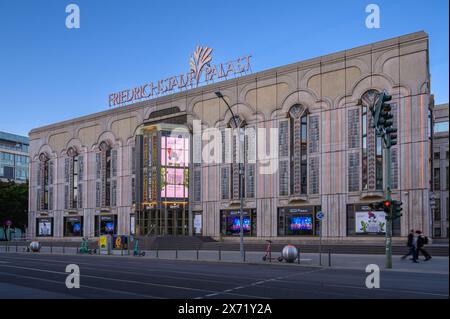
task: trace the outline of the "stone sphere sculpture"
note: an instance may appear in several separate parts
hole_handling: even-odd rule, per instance
[[[297,259],[298,255],[298,251],[296,247],[292,245],[287,245],[283,248],[282,252],[282,256],[285,261],[286,259],[286,262],[291,263],[295,261]]]
[[[40,243],[37,241],[32,241],[29,246],[31,251],[34,252],[39,252],[41,247]]]

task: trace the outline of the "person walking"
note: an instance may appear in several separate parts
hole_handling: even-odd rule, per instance
[[[418,249],[417,251],[418,245],[418,236],[417,232],[415,233],[413,233],[412,240],[412,252],[413,250],[412,260],[414,263],[418,263]]]
[[[400,258],[403,260],[407,257],[410,256],[412,256],[414,259],[415,252],[415,248],[413,244],[414,236],[414,231],[415,230],[411,229],[409,234],[408,235],[407,242],[407,246],[409,249],[408,253]]]
[[[418,236],[417,242],[416,259],[416,261],[419,257],[419,252],[421,252],[425,258],[425,261],[427,261],[431,259],[432,258],[431,256],[424,248],[425,245],[428,244],[428,238],[422,234],[422,233],[420,230],[416,231],[416,232]]]

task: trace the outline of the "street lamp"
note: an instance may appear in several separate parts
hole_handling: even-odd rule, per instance
[[[244,171],[245,167],[241,161],[239,161],[239,186],[240,208],[240,253],[242,258],[244,258],[244,243],[243,239],[244,235],[243,228],[243,202],[244,198],[243,194],[244,176]],[[240,142],[240,133],[241,131],[236,120],[236,118],[230,106],[220,91],[215,92],[215,93],[218,98],[223,100],[231,113],[235,126],[239,131],[238,141]]]

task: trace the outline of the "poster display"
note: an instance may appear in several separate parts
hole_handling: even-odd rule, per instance
[[[359,211],[360,212],[355,212],[355,225],[356,233],[361,234],[376,234],[385,233],[386,229],[386,213],[383,211],[367,211],[363,212]]]
[[[44,237],[54,236],[53,235],[53,218],[38,218],[37,221],[37,236]]]

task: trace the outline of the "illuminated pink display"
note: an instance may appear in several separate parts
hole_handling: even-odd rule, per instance
[[[163,136],[161,139],[161,197],[166,198],[188,198],[188,169],[187,169],[189,161],[189,139],[185,137],[179,137]]]

